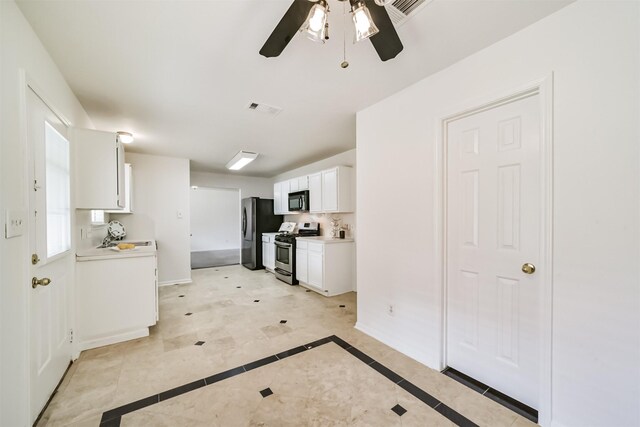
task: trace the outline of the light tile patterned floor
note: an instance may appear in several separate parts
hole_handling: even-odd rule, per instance
[[[518,415],[434,370],[430,369],[354,329],[356,314],[356,297],[353,293],[327,298],[298,286],[292,287],[276,280],[273,275],[264,271],[249,271],[239,265],[193,271],[193,284],[164,287],[160,290],[160,321],[149,337],[83,352],[72,366],[38,426],[99,426],[103,412],[151,395],[335,334],[394,371],[475,423],[484,426],[519,426],[534,425]],[[426,426],[453,425],[449,420],[335,344],[331,342],[321,346],[222,381],[124,415],[121,422],[123,426],[391,426]],[[390,410],[400,404],[407,412],[400,416]],[[270,388],[274,394],[263,398],[259,391]]]

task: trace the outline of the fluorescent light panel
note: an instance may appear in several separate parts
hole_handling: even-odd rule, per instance
[[[254,160],[258,155],[258,153],[249,152],[243,151],[239,151],[226,165],[226,167],[231,170],[238,170],[242,168]]]

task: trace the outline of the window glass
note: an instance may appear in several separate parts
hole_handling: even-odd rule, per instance
[[[52,257],[71,249],[71,220],[70,197],[70,173],[69,142],[48,123],[45,123],[46,169],[46,191],[47,257]]]
[[[91,223],[94,224],[104,224],[105,222],[105,212],[102,210],[92,210],[91,213]]]

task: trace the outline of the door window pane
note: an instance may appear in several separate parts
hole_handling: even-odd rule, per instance
[[[91,223],[96,225],[101,224],[105,224],[105,214],[104,210],[91,210]]]
[[[46,169],[46,191],[47,257],[51,257],[71,249],[71,233],[70,184],[70,175],[69,142],[48,123],[45,123]]]

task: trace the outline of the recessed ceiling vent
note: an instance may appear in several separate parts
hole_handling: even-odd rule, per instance
[[[261,103],[252,102],[248,105],[248,109],[251,110],[261,113],[275,116],[284,110],[282,108],[269,105]]]
[[[391,19],[395,26],[399,26],[405,23],[409,19],[410,15],[414,14],[433,0],[396,0],[391,4],[385,7]]]

